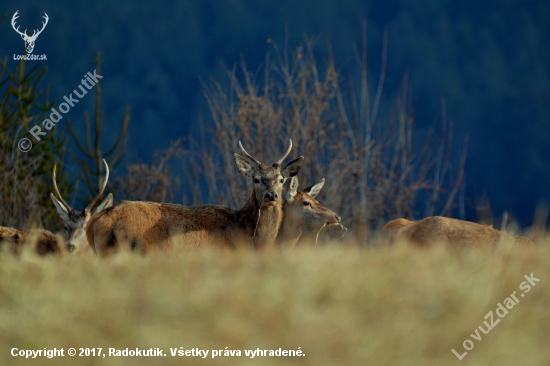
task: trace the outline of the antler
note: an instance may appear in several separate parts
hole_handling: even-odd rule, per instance
[[[104,191],[106,187],[108,181],[109,175],[109,168],[107,162],[104,160],[106,159],[102,159],[105,165],[106,169],[106,173],[103,185],[99,193],[98,194],[88,206],[85,210],[86,211],[90,211],[97,201],[100,198]]]
[[[288,156],[291,151],[293,144],[291,139],[289,139],[290,144],[286,152],[276,163],[277,165],[281,166],[284,159]]]
[[[241,143],[241,141],[239,141],[239,146],[240,148],[246,156],[258,165],[261,165],[261,162],[260,162],[248,153],[243,147]]]
[[[49,20],[47,13],[44,13],[46,14],[42,17],[45,18],[45,22],[42,22],[42,29],[36,33],[36,31],[33,31],[33,33],[32,37],[36,38],[44,29],[46,26]]]
[[[14,30],[22,36],[27,36],[26,32],[26,28],[24,33],[19,31],[19,27],[18,25],[16,29],[16,20],[19,16],[18,15],[18,11],[16,11],[12,17],[11,24]]]
[[[60,202],[64,205],[67,210],[68,211],[72,210],[70,206],[65,202],[60,193],[57,186],[56,181],[56,169],[57,161],[54,165],[53,172],[53,181],[54,189]]]

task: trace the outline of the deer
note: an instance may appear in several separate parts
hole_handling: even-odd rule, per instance
[[[396,240],[405,240],[419,247],[428,247],[433,244],[438,243],[447,243],[453,247],[459,247],[472,248],[470,247],[495,249],[500,240],[507,240],[523,245],[534,247],[534,243],[530,239],[494,229],[492,226],[484,225],[468,221],[438,216],[434,216],[425,218],[419,221],[415,222],[402,218],[397,219],[389,222],[385,225],[384,230],[397,230],[396,235]]]
[[[54,164],[52,181],[57,198],[52,192],[50,195],[57,212],[64,223],[64,228],[66,232],[66,240],[65,244],[70,252],[75,252],[81,249],[88,248],[88,244],[86,236],[86,230],[91,218],[106,209],[113,205],[113,196],[111,192],[92,212],[92,209],[102,195],[106,187],[109,176],[109,168],[107,162],[103,159],[106,170],[106,172],[103,184],[99,192],[84,210],[76,210],[70,207],[65,201],[59,191],[56,181],[56,167],[57,163]]]
[[[297,175],[301,169],[304,159],[303,155],[293,160],[282,169],[283,162],[292,150],[292,139],[289,146],[284,155],[271,166],[265,165],[248,153],[239,141],[239,147],[247,158],[235,153],[234,159],[238,172],[252,181],[252,191],[245,205],[237,210],[221,205],[184,206],[175,204],[133,201],[122,201],[119,205],[107,209],[92,218],[86,232],[88,243],[97,254],[105,256],[117,251],[123,246],[146,253],[154,249],[164,249],[173,248],[192,249],[211,245],[224,248],[235,248],[245,246],[256,249],[261,249],[274,244],[283,218],[282,208],[283,204],[282,195],[283,186],[286,180]]]
[[[59,254],[64,243],[66,251],[75,253],[82,247],[87,248],[87,240],[83,244],[81,240],[86,240],[84,231],[87,222],[83,211],[72,211],[77,213],[69,217],[64,218],[67,237],[65,241],[60,238],[49,230],[35,228],[26,233],[11,227],[0,226],[0,250],[7,250],[16,255],[20,254],[24,246],[31,245],[35,253],[40,255],[55,254]],[[92,215],[112,205],[112,193],[96,209]]]
[[[34,252],[40,255],[55,254],[59,254],[61,250],[59,245],[57,236],[48,230],[40,229],[32,229],[27,233],[22,232],[14,228],[0,226],[0,250],[6,250],[12,254],[19,255],[25,246],[31,246]]]
[[[12,17],[11,24],[13,28],[22,38],[25,42],[26,51],[29,55],[32,53],[34,48],[35,42],[37,38],[45,28],[49,20],[49,16],[45,13],[43,17],[45,21],[42,24],[42,28],[39,30],[33,30],[33,34],[29,36],[26,28],[24,32],[19,31],[19,25],[16,29],[16,20],[19,16],[18,15],[18,11],[16,11]]]
[[[304,227],[318,227],[317,233],[326,225],[340,224],[342,218],[331,210],[324,206],[315,199],[323,187],[325,182],[324,177],[320,182],[306,188],[302,191],[298,191],[299,181],[297,175],[291,178],[283,206],[283,220],[277,238],[277,243],[281,246],[289,248],[293,248],[301,238]]]
[[[50,231],[43,229],[31,229],[27,234],[14,228],[0,226],[0,249],[7,249],[14,254],[19,254],[24,246],[28,245],[32,245],[35,252],[40,255],[55,254],[60,254],[63,243],[67,252],[77,252],[80,248],[84,248],[88,247],[85,235],[85,230],[88,223],[92,216],[113,205],[113,195],[109,194],[105,200],[92,212],[90,211],[103,193],[107,183],[109,175],[109,171],[107,163],[103,160],[106,167],[106,175],[104,183],[99,193],[92,201],[87,208],[81,211],[72,209],[63,199],[56,184],[56,162],[53,169],[53,184],[57,197],[55,197],[52,192],[50,196],[59,215],[64,222],[64,227],[66,231],[66,239],[64,242]]]

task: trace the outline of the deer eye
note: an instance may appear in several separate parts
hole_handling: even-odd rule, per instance
[[[309,203],[311,202],[305,201],[303,203],[304,206],[310,206],[311,204]]]
[[[258,183],[260,183],[260,179],[256,178],[255,179],[254,177],[253,182],[257,184]]]
[[[280,178],[280,183],[284,183],[284,178],[282,178],[281,180]]]

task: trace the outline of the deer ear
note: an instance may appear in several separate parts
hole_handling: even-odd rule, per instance
[[[301,169],[304,159],[303,155],[287,164],[283,170],[282,169],[281,174],[284,178],[288,178],[293,177],[297,175]]]
[[[93,210],[92,216],[102,211],[107,208],[111,207],[113,204],[113,194],[111,193]]]
[[[291,178],[287,192],[287,196],[286,198],[288,202],[292,201],[296,194],[298,189],[299,182],[297,177],[296,176]]]
[[[302,191],[313,198],[314,198],[319,194],[324,185],[325,181],[324,177],[320,182],[307,188]]]
[[[255,170],[251,163],[247,160],[241,156],[235,153],[234,156],[235,161],[237,169],[239,172],[241,174],[248,177],[253,177],[255,172]]]
[[[58,213],[62,219],[62,220],[67,221],[69,221],[68,211],[67,210],[63,204],[51,193],[50,196]]]

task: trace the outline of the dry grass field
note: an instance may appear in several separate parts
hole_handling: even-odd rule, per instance
[[[440,246],[425,251],[399,245],[384,245],[366,248],[333,246],[298,248],[289,251],[269,250],[264,252],[204,250],[184,253],[153,253],[146,256],[124,253],[103,259],[88,255],[40,258],[25,252],[19,260],[8,254],[0,255],[0,365],[375,365],[550,365],[550,293],[548,289],[550,261],[550,240],[538,242],[538,251],[501,248],[494,253],[479,251],[452,252]],[[12,348],[22,350],[64,348],[65,357],[29,359],[11,356]],[[108,357],[109,347],[118,350],[160,348],[166,357]],[[300,350],[306,355],[293,357],[245,356],[245,350]],[[68,357],[67,350],[72,348],[101,348],[106,357]],[[518,301],[498,323],[495,311],[515,290]],[[171,356],[171,349],[179,348],[209,350],[208,357]],[[487,334],[478,331],[480,341],[470,337],[483,322],[490,311],[494,313],[494,328]],[[520,287],[530,273],[540,281],[526,293]],[[463,342],[469,338],[475,347],[460,361],[451,350],[464,354]],[[242,352],[241,356],[222,356],[225,349]],[[219,357],[212,358],[212,350],[222,350]]]

